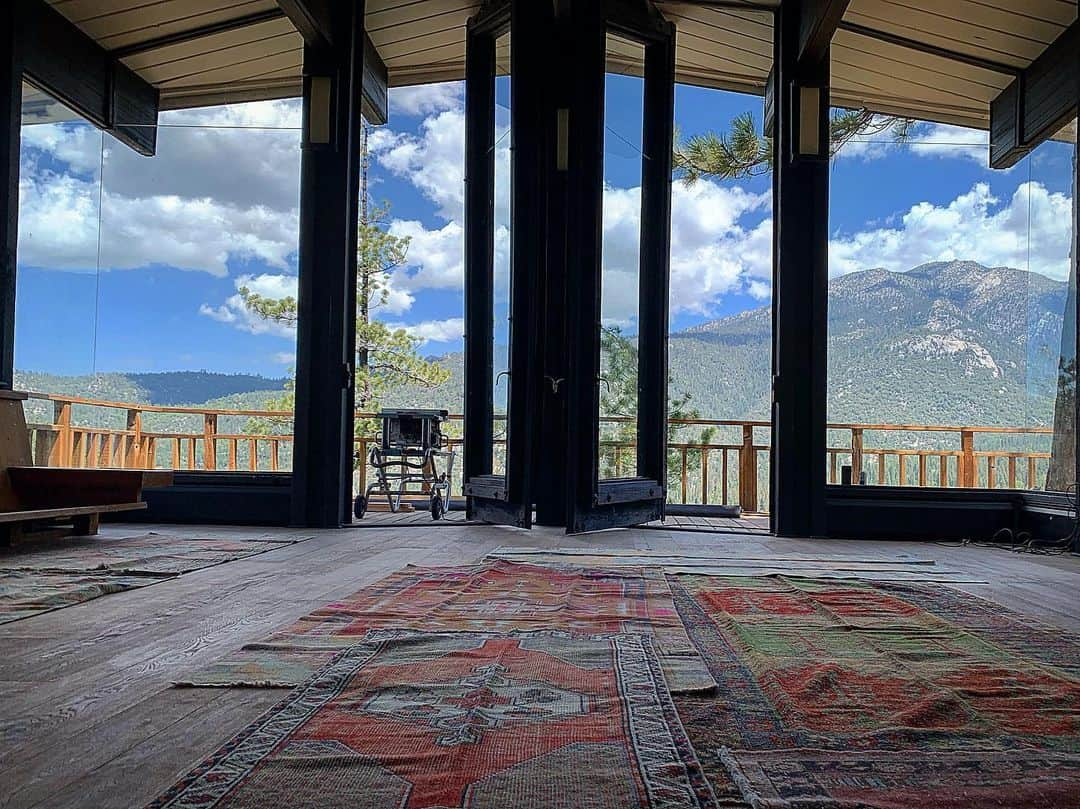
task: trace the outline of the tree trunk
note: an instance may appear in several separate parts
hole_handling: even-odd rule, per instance
[[[360,213],[360,226],[366,228],[369,223],[368,190],[369,153],[368,148],[368,125],[366,121],[362,123],[361,158]],[[371,289],[371,268],[361,262],[358,268],[359,287],[357,298],[359,307],[358,318],[358,325],[365,326],[369,323],[370,314],[369,309]],[[366,371],[370,362],[369,351],[366,345],[360,345],[357,350],[356,366],[358,371]],[[360,410],[364,410],[367,403],[365,390],[357,389],[358,398],[356,404]]]
[[[1076,319],[1077,293],[1078,240],[1077,227],[1077,152],[1074,148],[1072,201],[1073,209],[1072,223],[1073,225],[1069,284],[1062,329],[1057,392],[1054,416],[1054,434],[1052,440],[1051,454],[1045,487],[1049,491],[1065,491],[1076,482],[1076,409],[1077,359],[1076,355],[1077,323]]]

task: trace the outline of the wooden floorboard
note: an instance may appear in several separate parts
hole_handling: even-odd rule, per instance
[[[365,516],[365,527],[325,532],[175,526],[105,527],[106,536],[149,530],[178,536],[251,537],[315,536],[310,540],[138,589],[0,626],[0,807],[139,806],[168,786],[175,778],[284,695],[276,689],[173,689],[169,683],[335,599],[340,598],[408,564],[457,564],[477,562],[496,547],[617,548],[712,556],[719,560],[769,556],[894,561],[929,559],[988,584],[964,586],[964,590],[1064,628],[1080,631],[1076,594],[1080,579],[1080,559],[1021,555],[1001,550],[929,543],[822,540],[783,540],[758,533],[704,533],[686,530],[675,524],[646,530],[623,530],[569,537],[554,529],[523,530],[464,524],[456,511],[450,520],[435,524],[426,513],[413,514],[404,525],[385,514]],[[715,518],[681,518],[695,523]]]

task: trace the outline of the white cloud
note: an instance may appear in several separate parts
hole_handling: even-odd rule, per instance
[[[413,116],[430,114],[462,107],[464,86],[462,82],[449,82],[451,83],[428,84],[406,87],[397,87],[389,89],[389,106],[391,119],[396,114]]]
[[[101,133],[86,123],[29,126],[22,131],[25,145],[20,186],[20,263],[51,269],[95,269],[98,265],[99,235],[101,269],[131,269],[164,265],[225,276],[229,259],[260,261],[287,270],[298,246],[299,133],[295,131],[244,129],[248,125],[283,126],[290,123],[298,105],[290,101],[265,103],[163,114],[163,120],[184,125],[160,128],[158,156],[149,160],[105,137],[103,150]],[[191,127],[199,122],[217,122],[224,128],[200,129]]]
[[[21,139],[24,150],[29,150],[28,157],[36,157],[38,153],[48,154],[52,158],[68,165],[75,172],[85,175],[99,175],[101,167],[103,140],[102,133],[94,127],[80,122],[41,124],[22,127]],[[36,164],[32,160],[27,167],[32,171],[36,170]]]
[[[968,159],[989,170],[989,135],[987,131],[943,124],[923,124],[916,129],[909,147],[914,154],[927,157]]]
[[[228,275],[228,260],[258,260],[274,268],[289,269],[297,249],[298,211],[277,211],[261,206],[239,207],[209,197],[185,198],[173,195],[128,196],[102,192],[96,182],[45,172],[20,181],[19,262],[29,266],[65,270],[91,270],[100,267],[106,270],[126,270],[158,266],[206,272],[221,277]]]
[[[991,267],[1004,266],[1035,271],[1059,280],[1067,280],[1069,269],[1071,199],[1063,194],[1049,191],[1036,181],[1020,184],[1010,199],[1002,200],[993,195],[988,183],[976,183],[971,190],[940,206],[925,201],[914,205],[899,219],[898,226],[865,230],[848,235],[836,234],[830,243],[830,274],[834,276],[869,268],[905,271],[927,262],[946,260],[972,260]]]
[[[836,159],[851,159],[867,161],[883,159],[907,153],[930,158],[970,160],[989,170],[989,135],[987,131],[951,125],[925,122],[920,122],[913,126],[906,141],[897,141],[888,130],[874,134],[859,134],[849,141],[836,153]]]
[[[392,328],[399,328],[403,329],[413,336],[421,339],[424,343],[431,342],[451,342],[463,338],[465,325],[464,319],[455,317],[442,320],[425,321],[415,324],[395,323],[387,324]]]
[[[424,119],[417,136],[381,130],[379,137],[369,143],[380,164],[392,173],[407,180],[437,206],[437,215],[447,221],[463,222],[464,204],[464,111],[458,107]]]
[[[223,323],[229,324],[252,334],[268,334],[290,338],[295,337],[295,328],[289,325],[266,320],[260,317],[248,309],[239,290],[245,288],[260,296],[273,299],[297,296],[297,277],[289,275],[259,274],[261,275],[242,275],[234,280],[237,292],[220,305],[204,303],[200,308],[200,314]],[[292,360],[293,355],[280,353],[277,360],[284,363]],[[289,357],[284,361],[279,357]]]
[[[299,130],[302,126],[302,101],[298,98],[281,100],[260,101],[229,105],[165,111],[160,114],[159,123],[163,126],[179,126],[281,129]]]
[[[461,224],[453,221],[438,229],[428,230],[421,222],[410,220],[394,220],[388,230],[394,237],[410,239],[406,259],[409,267],[414,268],[412,274],[399,273],[394,280],[403,289],[461,289],[464,276],[464,232]]]

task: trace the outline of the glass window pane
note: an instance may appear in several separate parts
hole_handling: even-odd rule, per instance
[[[510,73],[510,32],[506,31],[497,38],[495,44],[496,62],[494,133],[494,245],[493,376],[492,429],[494,440],[492,451],[492,473],[505,476],[506,433],[509,380],[508,376],[511,333],[511,201],[512,187],[511,164],[511,100],[512,83]]]
[[[96,340],[99,285],[99,216],[101,201],[102,136],[98,129],[37,88],[23,84],[20,168],[20,200],[16,290],[15,387],[32,395],[25,405],[35,464],[70,466],[84,437],[80,431],[76,439],[56,425],[63,423],[75,425],[72,429],[112,426],[103,412],[45,397],[94,398],[104,394],[124,395],[129,391],[97,376]]]
[[[986,132],[916,120],[900,131],[889,118],[867,120],[861,134],[840,149],[832,168],[829,316],[828,473],[830,482],[841,483],[847,465],[856,484],[1030,489],[1061,488],[1073,482],[1074,472],[1049,474],[1053,465],[1068,466],[1060,436],[1070,429],[1074,387],[1075,274],[1070,272],[1075,142],[1049,141],[1007,171],[989,169]]]
[[[146,158],[106,135],[102,174],[101,275],[97,346],[98,368],[133,380],[145,391],[139,401],[180,408],[183,412],[141,414],[146,460],[154,466],[223,471],[289,471],[292,457],[291,378],[294,369],[300,154],[299,100],[254,103],[162,114],[155,157]],[[229,411],[267,411],[262,416],[239,415]]]
[[[601,320],[598,336],[601,354],[599,388],[599,446],[598,473],[601,480],[637,476],[638,400],[638,314],[639,310],[642,153],[644,82],[638,75],[644,59],[643,45],[609,33],[607,37],[607,74],[605,86],[603,233],[600,297]]]

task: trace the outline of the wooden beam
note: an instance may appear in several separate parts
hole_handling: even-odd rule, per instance
[[[331,0],[278,0],[278,4],[303,37],[306,45],[316,48],[328,48],[334,45],[335,25]]]
[[[1080,51],[1080,21],[1076,21],[1068,28],[1006,88],[990,104],[990,167],[998,169],[1009,168],[1044,141],[1052,137],[1077,114],[1080,91],[1080,67],[1077,56]]]
[[[958,62],[982,69],[1006,75],[1018,75],[1022,72],[1020,68],[1000,62],[948,49],[926,42],[883,31],[859,24],[841,20],[837,29],[904,48]]]
[[[186,43],[217,34],[225,33],[284,18],[286,13],[280,8],[273,8],[243,16],[225,20],[191,29],[175,32],[112,50],[109,55],[119,59],[150,52],[174,45]]]
[[[798,39],[798,59],[801,63],[812,64],[819,63],[828,50],[833,36],[851,0],[803,0],[800,4],[800,15]]]
[[[330,0],[279,0],[279,7],[291,21],[303,38],[307,46],[325,50],[334,46],[334,36],[338,29],[333,17],[334,7]],[[365,32],[363,48],[363,92],[360,112],[368,122],[377,125],[385,124],[388,119],[388,70],[372,41]]]
[[[21,109],[21,79],[22,73],[15,3],[5,3],[0,9],[0,391],[13,388],[14,334],[19,185]]]
[[[382,125],[388,122],[388,69],[366,32],[364,38],[363,57],[364,61],[363,70],[362,101],[361,111],[365,119],[373,125]]]
[[[37,86],[122,142],[144,155],[153,156],[156,148],[156,128],[159,105],[159,91],[124,65],[43,0],[23,0],[18,6],[20,39],[23,44],[23,71]]]

